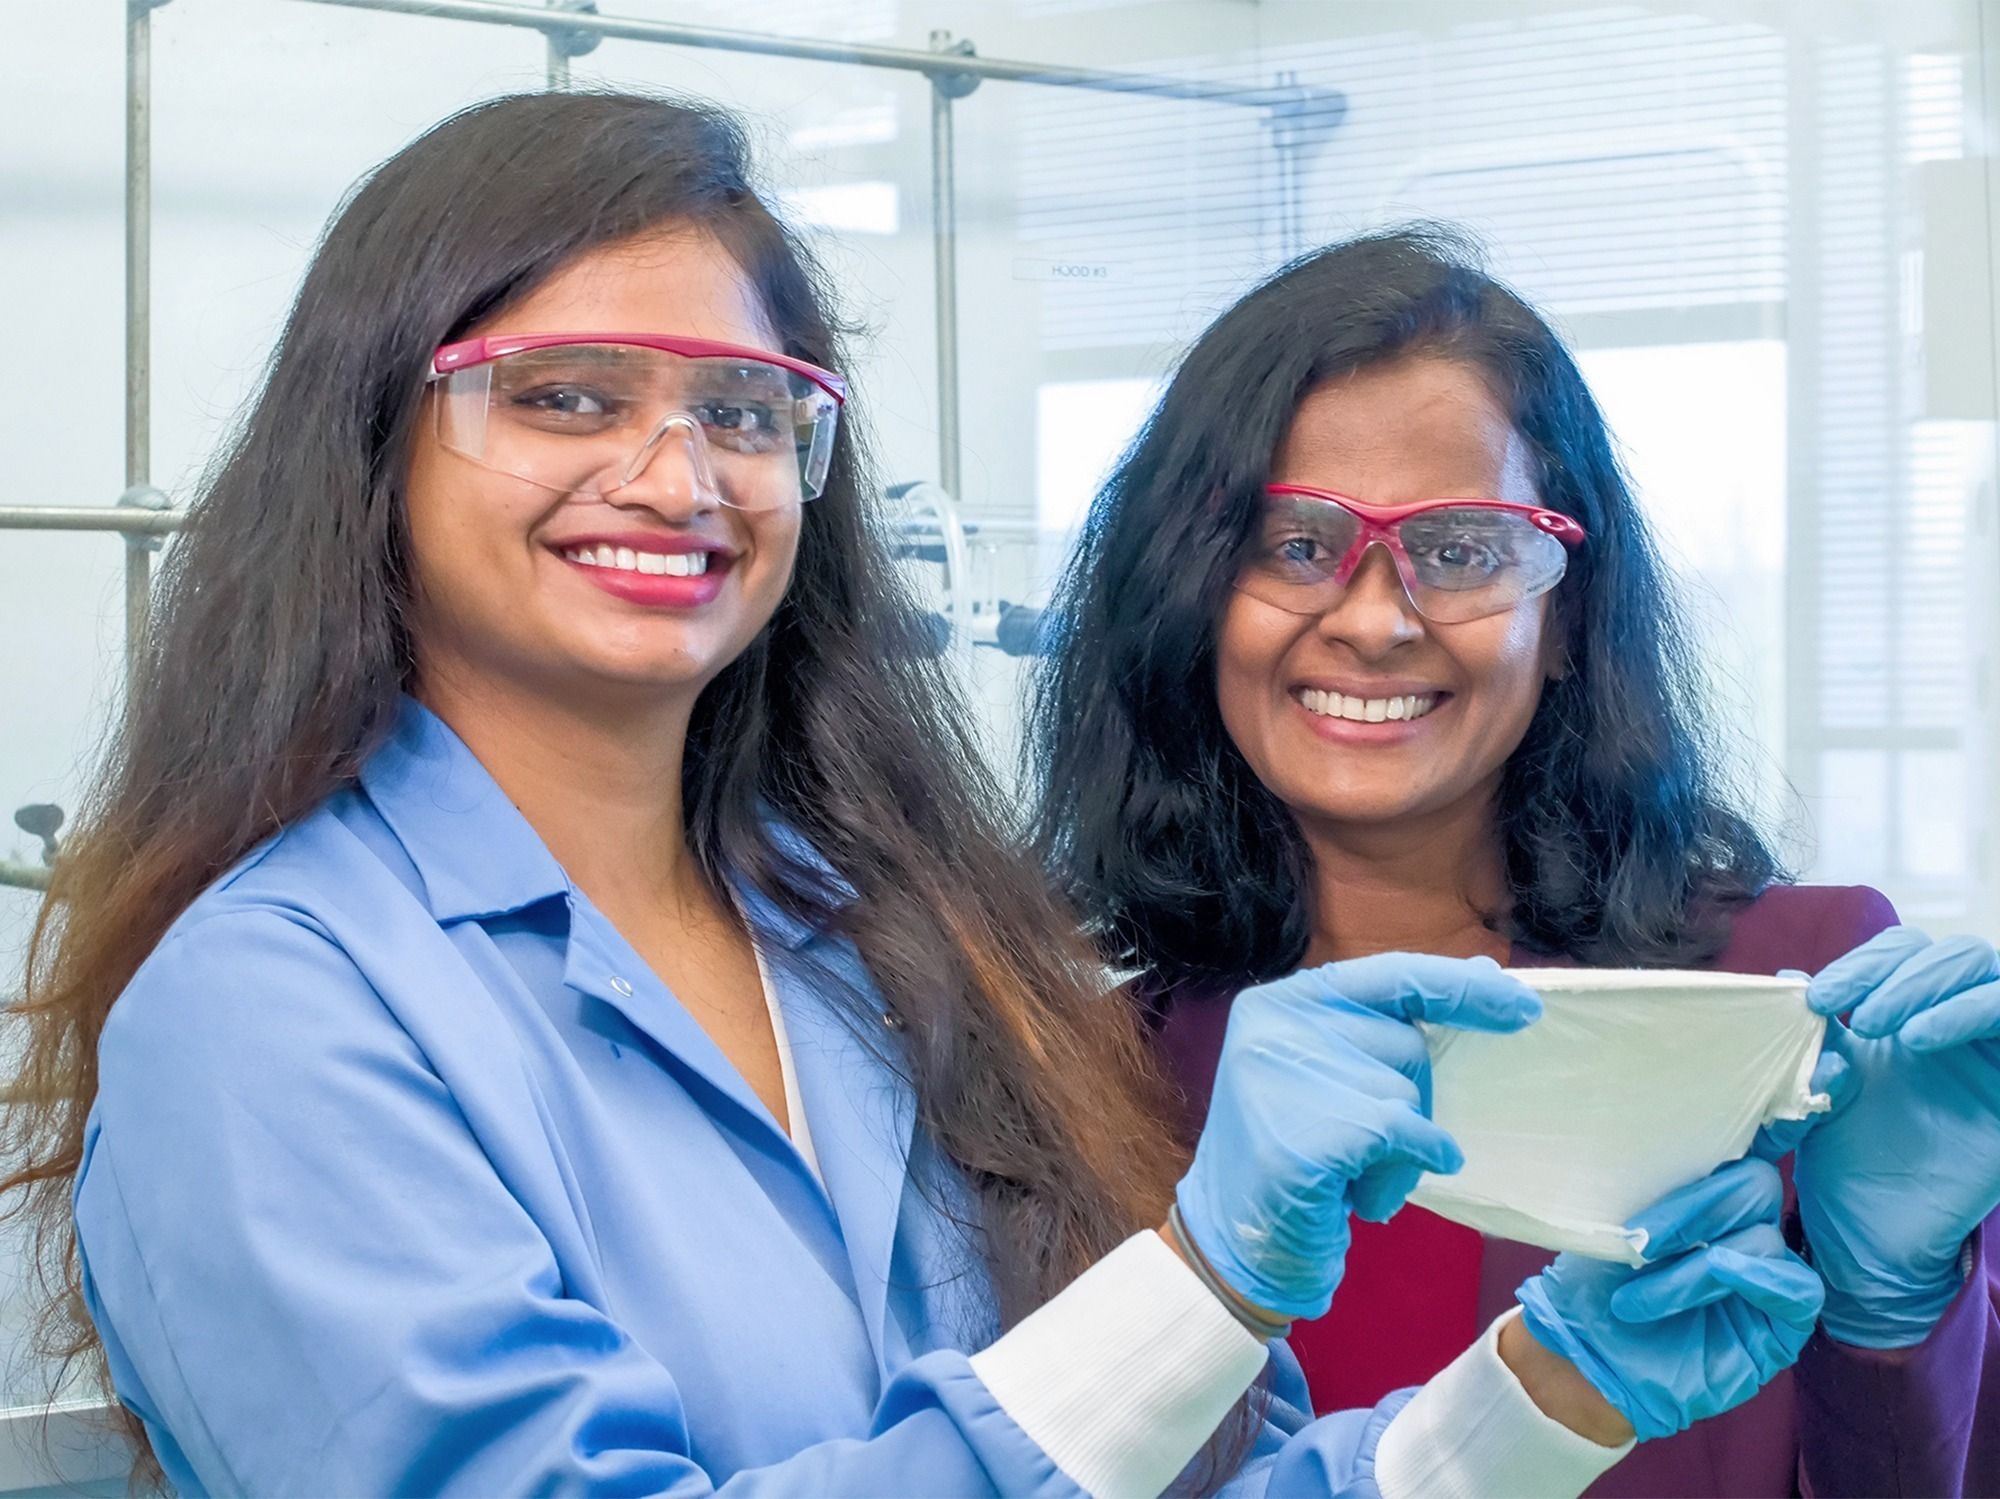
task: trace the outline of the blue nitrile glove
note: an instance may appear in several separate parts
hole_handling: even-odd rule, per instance
[[[1826,1047],[1846,1062],[1851,1099],[1799,1141],[1794,1177],[1809,1251],[1828,1288],[1823,1323],[1830,1336],[1854,1346],[1889,1349],[1922,1342],[1958,1291],[1962,1248],[1975,1227],[2000,1205],[2000,956],[1991,944],[1965,936],[1932,941],[1918,930],[1892,927],[1829,966],[1812,981],[1807,1002],[1829,1017],[1852,1011],[1846,1026],[1830,1020]]]
[[[1632,1425],[1641,1441],[1667,1436],[1746,1401],[1796,1358],[1812,1332],[1824,1295],[1819,1276],[1785,1246],[1779,1227],[1783,1188],[1775,1166],[1745,1158],[1663,1198],[1631,1223],[1648,1232],[1648,1264],[1640,1268],[1566,1253],[1516,1291],[1527,1329],[1543,1346],[1568,1359]]]
[[[1780,1120],[1764,1126],[1758,1132],[1748,1153],[1764,1160],[1774,1162],[1795,1151],[1807,1134],[1833,1117],[1853,1099],[1855,1080],[1846,1059],[1837,1051],[1823,1049],[1816,1061],[1809,1085],[1811,1093],[1828,1096],[1830,1109],[1795,1120]]]
[[[1425,955],[1386,954],[1309,969],[1241,992],[1232,1008],[1205,1127],[1176,1197],[1187,1234],[1226,1285],[1248,1302],[1286,1319],[1325,1313],[1344,1269],[1349,1212],[1381,1222],[1397,1211],[1424,1171],[1454,1172],[1463,1164],[1458,1146],[1427,1117],[1431,1105],[1429,1053],[1417,1020],[1490,1031],[1516,1031],[1541,1014],[1541,999],[1488,959],[1459,960]]]

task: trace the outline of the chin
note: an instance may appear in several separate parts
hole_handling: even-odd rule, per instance
[[[719,673],[720,666],[687,654],[637,656],[579,652],[554,667],[553,675],[562,686],[584,698],[639,698],[649,695],[675,695],[698,689]]]
[[[742,653],[744,647],[733,640],[717,640],[707,631],[693,631],[678,623],[662,629],[657,622],[648,622],[651,628],[568,629],[556,653],[566,659],[566,669],[603,682],[666,687],[707,680]]]
[[[605,670],[602,675],[609,682],[639,691],[675,692],[702,686],[717,676],[726,664],[683,658],[672,661],[652,661],[636,663],[620,663]]]
[[[1423,802],[1410,796],[1407,789],[1358,789],[1331,794],[1323,784],[1314,788],[1310,796],[1286,800],[1304,816],[1329,823],[1359,826],[1375,826],[1392,823],[1421,813],[1426,808]]]

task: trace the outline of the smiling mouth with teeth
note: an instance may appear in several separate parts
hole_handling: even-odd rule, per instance
[[[566,549],[561,554],[564,560],[581,565],[649,575],[700,576],[708,571],[712,554],[706,551],[682,553],[659,553],[600,545]]]
[[[1359,722],[1407,721],[1423,717],[1433,711],[1439,700],[1439,693],[1382,698],[1360,698],[1306,687],[1294,694],[1301,705],[1314,714]]]

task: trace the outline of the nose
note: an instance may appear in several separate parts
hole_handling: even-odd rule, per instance
[[[663,418],[624,471],[619,487],[607,496],[614,504],[646,506],[670,521],[686,521],[724,504],[708,455],[706,440],[698,424],[686,413],[673,413]]]
[[[1364,660],[1374,660],[1423,635],[1425,628],[1387,547],[1378,542],[1370,545],[1335,602],[1322,614],[1317,627],[1322,639],[1344,643]]]

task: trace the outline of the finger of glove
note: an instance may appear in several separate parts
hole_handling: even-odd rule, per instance
[[[1296,979],[1314,978],[1314,984],[1287,993],[1301,999],[1312,997],[1325,1004],[1341,1000],[1407,1021],[1449,1025],[1464,1029],[1511,1033],[1539,1018],[1543,1008],[1540,996],[1519,981],[1505,974],[1491,958],[1454,959],[1425,954],[1392,953],[1335,963],[1292,976]]]
[[[1851,1065],[1844,1045],[1830,1044],[1823,1040],[1823,1049],[1816,1061],[1809,1083],[1809,1092],[1826,1096],[1830,1107],[1815,1118],[1825,1118],[1841,1112],[1858,1096],[1858,1076]]]
[[[1464,1154],[1450,1133],[1408,1104],[1382,1102],[1372,1123],[1373,1144],[1352,1162],[1354,1180],[1358,1181],[1372,1173],[1412,1167],[1417,1171],[1451,1175],[1463,1167]]]
[[[1390,1110],[1391,1126],[1385,1131],[1387,1146],[1381,1159],[1388,1160],[1393,1156],[1429,1172],[1451,1175],[1461,1169],[1464,1163],[1463,1151],[1449,1132],[1410,1106]]]
[[[1788,1247],[1774,1254],[1745,1254],[1731,1244],[1717,1245],[1711,1255],[1713,1273],[1733,1284],[1736,1296],[1770,1319],[1799,1330],[1801,1343],[1817,1322],[1825,1302],[1825,1283],[1819,1274]]]
[[[1780,1231],[1770,1223],[1755,1223],[1636,1271],[1611,1294],[1609,1305],[1619,1320],[1634,1322],[1657,1321],[1711,1304],[1733,1294],[1733,1286],[1714,1271],[1716,1250],[1722,1246],[1745,1254],[1781,1254],[1785,1248]]]
[[[1424,1169],[1403,1160],[1370,1168],[1354,1180],[1349,1189],[1350,1206],[1354,1216],[1368,1222],[1385,1223],[1402,1207],[1425,1173]]]
[[[1717,1243],[1683,1255],[1653,1271],[1641,1272],[1611,1295],[1609,1307],[1614,1318],[1633,1325],[1665,1321],[1726,1300],[1739,1299],[1761,1314],[1788,1324],[1810,1326],[1819,1313],[1825,1291],[1818,1275],[1787,1249],[1776,1227],[1762,1224],[1730,1235]]]
[[[1913,1051],[1924,1052],[1942,1050],[1972,1042],[2000,1038],[2000,982],[1977,985],[1953,995],[1935,1006],[1916,1014],[1896,1033],[1899,1040]]]
[[[1381,1163],[1363,1172],[1350,1186],[1349,1203],[1354,1216],[1369,1222],[1386,1223],[1400,1210],[1425,1174],[1453,1174],[1462,1167],[1462,1160],[1454,1141],[1449,1151],[1441,1152],[1428,1163],[1420,1165],[1407,1159]]]
[[[1932,944],[1928,935],[1915,927],[1899,926],[1885,930],[1826,966],[1810,981],[1806,1001],[1815,1012],[1826,1015],[1841,1014],[1852,1009],[1908,959]]]
[[[1847,1023],[1858,1036],[1878,1038],[1896,1034],[1907,1021],[1965,990],[2000,978],[2000,955],[1989,942],[1967,935],[1944,938],[1909,958],[1856,1006]]]
[[[1793,1151],[1812,1130],[1840,1113],[1857,1096],[1855,1072],[1840,1048],[1830,1046],[1818,1057],[1810,1082],[1810,1092],[1828,1097],[1829,1109],[1795,1120],[1781,1120],[1760,1128],[1749,1153],[1759,1159],[1774,1162]],[[1838,1027],[1837,1022],[1827,1031],[1830,1039]]]
[[[1858,1051],[1864,1044],[1849,1031],[1845,1023],[1837,1017],[1829,1017],[1823,1039],[1823,1052],[1837,1055],[1850,1064],[1854,1063]],[[1854,1096],[1851,1092],[1846,1096]]]
[[[1370,1059],[1395,1072],[1415,1085],[1422,1097],[1424,1110],[1429,1112],[1430,1052],[1422,1031],[1404,1020],[1344,1001],[1326,1011],[1329,1037],[1334,1036]]]
[[[1372,1172],[1403,1167],[1416,1172],[1453,1173],[1463,1165],[1463,1154],[1449,1133],[1425,1116],[1419,1087],[1392,1069],[1358,1058],[1368,1071],[1328,1083],[1328,1092],[1299,1108],[1270,1110],[1265,1130],[1286,1157],[1308,1163],[1322,1173],[1343,1180],[1342,1190],[1352,1203],[1353,1184]]]
[[[1726,1164],[1700,1180],[1666,1195],[1632,1220],[1629,1227],[1647,1232],[1646,1256],[1649,1263],[1657,1263],[1701,1245],[1717,1242],[1728,1234],[1759,1223],[1776,1224],[1783,1203],[1782,1181],[1775,1167],[1765,1160],[1747,1158]]]
[[[1424,1173],[1452,1174],[1463,1166],[1463,1153],[1449,1133],[1419,1112],[1413,1101],[1394,1102],[1382,1098],[1368,1120],[1350,1119],[1349,1127],[1359,1123],[1373,1139],[1359,1152],[1350,1151],[1341,1165],[1350,1179],[1346,1191],[1350,1210],[1368,1221],[1384,1222],[1399,1209]]]
[[[1337,997],[1331,1001],[1283,989],[1289,980],[1244,991],[1230,1010],[1217,1076],[1245,1067],[1261,1076],[1260,1091],[1276,1086],[1303,1087],[1318,1092],[1377,1064],[1428,1090],[1429,1052],[1422,1031],[1404,1021]]]

